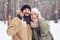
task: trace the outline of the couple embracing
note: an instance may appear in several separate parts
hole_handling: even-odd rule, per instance
[[[7,34],[11,36],[12,36],[12,40],[53,40],[53,37],[50,32],[50,27],[48,21],[44,19],[41,15],[41,14],[37,8],[34,8],[30,9],[32,8],[28,5],[23,5],[20,10],[16,10],[17,13],[17,17],[13,18],[10,22],[7,30]]]

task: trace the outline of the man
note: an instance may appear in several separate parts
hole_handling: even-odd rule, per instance
[[[25,20],[28,25],[30,22],[30,17],[31,7],[29,5],[26,5],[22,6],[21,10],[23,14],[24,22]],[[22,18],[22,16],[19,17]]]
[[[12,36],[12,40],[32,40],[31,36],[32,37],[32,32],[31,29],[29,25],[30,24],[30,16],[29,16],[31,11],[31,7],[29,5],[24,5],[24,6],[22,6],[21,10],[24,16],[21,16],[21,15],[17,14],[17,17],[13,18],[8,27],[7,32],[7,34]],[[18,12],[17,13],[18,13]]]

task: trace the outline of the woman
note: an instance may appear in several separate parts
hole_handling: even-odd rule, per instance
[[[37,8],[33,8],[31,11],[31,21],[30,25],[32,29],[32,40],[53,40],[53,38],[50,32],[49,24],[48,23],[45,19],[41,17],[40,13]]]

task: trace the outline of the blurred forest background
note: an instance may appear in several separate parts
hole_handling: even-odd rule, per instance
[[[27,4],[31,6],[33,9],[33,7],[37,7],[41,13],[44,18],[48,20],[56,20],[57,23],[58,19],[60,19],[60,0],[0,0],[0,20],[5,21],[10,18],[9,17],[12,19],[13,18],[16,16],[16,9],[20,9],[23,5]]]

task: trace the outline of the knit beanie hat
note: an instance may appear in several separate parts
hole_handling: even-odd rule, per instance
[[[38,16],[38,18],[41,18],[41,14],[39,10],[36,8],[32,8],[31,11],[31,15],[33,12],[36,13]]]
[[[31,11],[31,7],[28,5],[23,5],[21,8],[22,13],[23,11],[23,10],[27,8]]]

